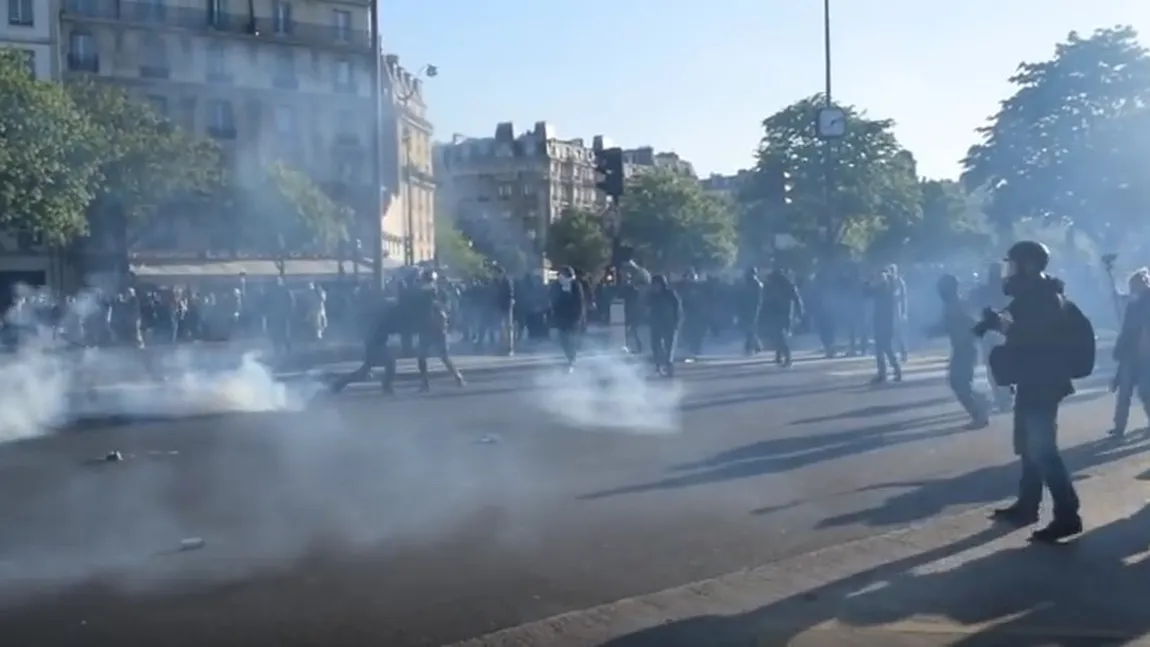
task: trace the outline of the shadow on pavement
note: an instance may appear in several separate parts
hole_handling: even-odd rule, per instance
[[[1019,468],[1016,461],[1006,464],[983,468],[954,477],[923,481],[888,482],[869,486],[861,491],[914,487],[911,491],[890,497],[879,507],[824,519],[816,527],[823,528],[862,523],[873,526],[902,525],[935,516],[951,506],[976,505],[985,504],[1011,496],[1016,490],[1016,480]],[[1068,467],[1075,472],[1121,460],[1150,450],[1150,438],[1130,436],[1125,443],[1105,438],[1064,449],[1063,455]]]
[[[918,638],[905,644],[957,647],[1101,647],[1127,644],[1150,633],[1150,615],[1144,610],[1150,561],[1145,559],[1150,535],[1150,505],[1127,517],[1089,531],[1073,542],[1058,546],[1025,543],[1020,532],[1017,546],[999,550],[984,545],[1006,533],[993,527],[946,547],[894,562],[736,616],[708,616],[670,623],[604,643],[601,647],[700,647],[712,645],[779,645],[900,644],[899,634],[919,633]],[[870,633],[870,640],[848,640],[849,633],[836,631],[828,622],[847,629],[887,629],[887,640]],[[963,559],[959,553],[977,551]]]
[[[939,397],[930,399],[902,403],[882,405],[875,405],[831,415],[812,417],[793,421],[791,425],[811,424],[838,420],[881,416],[898,413],[902,411],[919,408],[926,408],[951,403],[955,399],[951,397]]]
[[[706,461],[672,467],[675,472],[693,472],[663,479],[655,482],[612,489],[580,496],[579,500],[590,500],[649,491],[689,487],[799,469],[817,463],[847,456],[853,456],[915,441],[942,437],[964,432],[957,424],[966,420],[965,414],[956,413],[923,417],[909,420],[874,425],[844,432],[766,440],[723,453]]]

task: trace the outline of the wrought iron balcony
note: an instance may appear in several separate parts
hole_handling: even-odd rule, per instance
[[[211,31],[264,38],[370,50],[372,40],[370,31],[365,29],[351,29],[333,25],[278,20],[274,18],[167,5],[164,0],[139,1],[117,0],[62,0],[60,16],[154,24],[199,31]]]

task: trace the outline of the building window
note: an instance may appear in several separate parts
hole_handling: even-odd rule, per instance
[[[165,0],[144,0],[132,5],[136,14],[135,19],[146,22],[163,22],[166,16],[166,8]]]
[[[296,131],[296,117],[294,109],[290,106],[284,105],[276,105],[274,112],[274,120],[276,133],[281,136],[288,136],[293,135]]]
[[[8,0],[8,24],[15,26],[34,26],[33,0]]]
[[[95,47],[95,42],[91,33],[80,31],[73,31],[69,37],[68,66],[70,70],[98,72],[98,58]]]
[[[146,78],[167,79],[170,73],[167,58],[166,44],[161,36],[155,33],[150,32],[144,34],[142,43],[144,56],[140,69],[141,77]]]
[[[273,85],[278,88],[285,89],[294,89],[298,88],[298,80],[295,73],[294,58],[292,50],[288,49],[283,49],[276,54],[275,68],[273,78]]]
[[[336,61],[335,72],[335,90],[343,92],[354,92],[355,90],[353,79],[351,61],[344,59]]]
[[[207,67],[206,71],[207,79],[213,82],[230,82],[232,76],[228,73],[227,66],[227,51],[225,43],[213,41],[208,45],[206,63]]]
[[[222,28],[227,26],[229,16],[227,12],[227,7],[226,0],[207,0],[207,14],[208,24],[213,27]]]
[[[147,100],[155,113],[160,116],[166,118],[169,116],[169,103],[167,97],[160,95],[147,95]]]
[[[336,9],[338,10],[333,10],[333,28],[336,39],[343,42],[347,42],[351,40],[351,15],[349,11]]]
[[[292,7],[290,3],[277,0],[273,4],[273,17],[274,33],[282,35],[292,33]]]
[[[208,134],[218,139],[234,139],[236,135],[233,107],[229,101],[221,100],[213,100],[208,103],[209,113]]]

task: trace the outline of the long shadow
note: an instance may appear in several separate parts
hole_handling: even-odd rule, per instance
[[[841,383],[823,382],[822,383],[785,386],[769,386],[740,391],[728,392],[722,396],[687,402],[682,405],[683,411],[703,410],[760,401],[769,401],[788,398],[826,393],[831,391],[856,394],[871,390],[865,385],[845,385]]]
[[[953,435],[964,431],[957,423],[965,419],[965,414],[955,413],[876,425],[842,433],[803,438],[792,438],[764,441],[726,453],[703,463],[672,468],[679,471],[702,470],[693,473],[665,478],[654,482],[605,490],[580,496],[579,500],[591,500],[650,491],[682,488],[740,479],[793,470],[821,462],[860,454],[916,441]],[[942,425],[924,430],[919,427]],[[790,451],[783,448],[792,443]]]
[[[1016,489],[1018,470],[1016,462],[983,468],[954,477],[921,481],[888,482],[869,486],[859,491],[868,491],[908,487],[915,489],[891,497],[878,507],[824,519],[817,526],[823,528],[861,523],[873,526],[903,525],[933,516],[952,506],[985,504],[1010,496]],[[1150,437],[1130,437],[1126,443],[1120,443],[1108,438],[1100,439],[1068,448],[1062,453],[1069,468],[1076,472],[1124,459],[1150,450]]]
[[[901,644],[893,634],[884,640],[877,630],[908,621],[920,623],[901,627],[900,635],[910,630],[938,640],[921,640],[913,644],[946,644],[952,647],[1100,647],[1125,645],[1150,631],[1150,614],[1145,613],[1145,593],[1150,561],[1127,564],[1132,557],[1146,552],[1150,535],[1150,506],[1129,517],[1088,532],[1066,546],[1027,545],[1019,532],[1018,546],[971,558],[957,566],[923,568],[930,564],[979,547],[1005,534],[994,526],[945,547],[906,558],[779,600],[750,612],[732,616],[704,616],[668,623],[602,643],[600,647],[693,647],[806,644],[800,640],[818,626],[823,639],[816,644]],[[857,632],[837,640],[827,625],[830,621]],[[960,625],[949,632],[939,619]],[[869,628],[877,631],[869,637],[856,631]]]
[[[882,416],[919,408],[926,408],[953,402],[953,397],[938,397],[930,399],[894,404],[871,406],[831,415],[806,418],[793,421],[792,425],[809,424],[839,420]]]

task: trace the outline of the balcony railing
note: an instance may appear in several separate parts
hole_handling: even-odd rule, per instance
[[[69,71],[99,73],[99,59],[98,55],[92,54],[81,54],[69,53],[67,56],[67,66]]]
[[[237,131],[235,126],[214,125],[207,128],[207,134],[214,139],[227,140],[234,140],[237,136]]]
[[[350,29],[333,25],[278,20],[271,17],[250,16],[245,14],[225,13],[193,8],[172,6],[159,0],[140,2],[109,0],[62,0],[61,15],[107,20],[148,23],[200,31],[212,31],[274,39],[367,49],[371,47],[371,32],[365,29]]]
[[[166,66],[150,65],[141,65],[139,73],[141,78],[152,79],[168,79],[170,76],[170,68]]]

